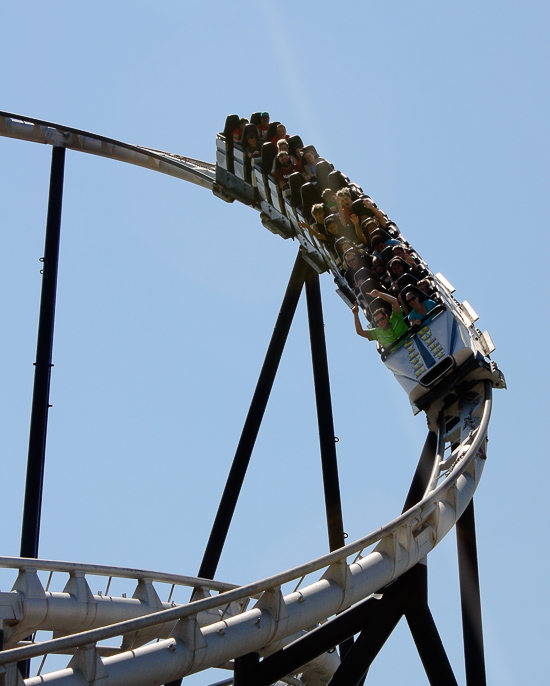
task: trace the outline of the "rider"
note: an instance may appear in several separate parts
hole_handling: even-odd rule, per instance
[[[404,320],[400,305],[398,300],[387,293],[379,291],[375,289],[369,294],[375,297],[379,297],[389,302],[392,306],[392,312],[390,315],[385,308],[379,308],[374,311],[373,316],[376,328],[364,330],[359,319],[359,307],[356,301],[352,309],[354,316],[354,321],[357,334],[370,340],[377,340],[383,348],[386,348],[396,341],[397,339],[408,331],[408,327]]]

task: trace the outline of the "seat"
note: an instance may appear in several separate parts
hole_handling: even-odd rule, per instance
[[[318,153],[314,145],[309,144],[305,146],[304,145],[302,151],[304,154],[308,152],[312,152],[316,157],[319,157]]]
[[[292,206],[296,208],[302,208],[302,203],[301,190],[302,186],[306,183],[304,176],[299,172],[295,172],[289,176],[290,196],[290,201]]]
[[[226,119],[224,129],[222,133],[225,139],[225,148],[226,158],[225,162],[226,168],[229,173],[234,174],[234,146],[232,133],[240,124],[240,117],[235,114],[231,115],[228,115]]]
[[[271,142],[272,138],[276,135],[276,131],[277,127],[281,122],[276,121],[271,121],[267,130],[265,141],[267,142]]]
[[[294,155],[297,148],[303,149],[303,143],[301,137],[298,135],[292,135],[288,140],[289,149],[291,155]]]
[[[390,261],[393,257],[393,255],[392,246],[386,246],[382,251],[379,256],[385,266],[387,267]]]
[[[356,283],[361,279],[365,281],[375,279],[375,275],[366,267],[360,267],[354,275],[354,279]]]
[[[244,151],[246,147],[247,136],[254,134],[259,141],[259,133],[255,124],[249,123],[243,129],[242,141],[240,146],[235,145],[235,151],[241,148],[243,152],[242,158],[243,160],[243,179],[250,183],[251,181],[251,159],[244,155]],[[235,171],[236,175],[239,175],[236,167]],[[237,153],[234,158],[237,162]]]
[[[325,188],[329,188],[328,182],[328,178],[329,174],[333,171],[333,167],[328,161],[324,160],[320,160],[316,166],[316,172],[317,184],[321,193]]]
[[[232,136],[232,132],[240,126],[240,117],[235,114],[227,116],[223,132],[222,132],[225,137],[229,140],[233,140]]]
[[[267,175],[271,173],[273,166],[277,153],[277,148],[273,143],[269,142],[265,142],[262,146],[261,153],[261,166],[263,174]]]
[[[327,181],[328,181],[328,186],[334,193],[341,189],[348,187],[349,181],[348,177],[341,172],[336,170],[334,170],[329,173]]]
[[[410,274],[404,274],[398,278],[395,282],[398,291],[400,292],[408,286],[415,285],[417,284],[418,280],[417,278]]]
[[[318,186],[310,182],[306,182],[300,187],[301,201],[301,205],[304,216],[309,218],[311,215],[311,209],[314,204],[323,203],[323,201]]]
[[[376,296],[373,300],[371,297],[371,301],[369,304],[369,308],[372,314],[378,309],[382,308],[386,310],[390,315],[392,311],[392,307],[385,299]],[[363,284],[362,288],[365,285]]]

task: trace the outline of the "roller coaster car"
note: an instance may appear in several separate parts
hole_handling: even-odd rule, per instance
[[[270,141],[263,144],[261,157],[246,162],[242,146],[233,142],[230,133],[236,126],[237,120],[236,115],[229,115],[223,133],[218,133],[216,139],[216,181],[213,187],[214,194],[227,202],[239,201],[259,211],[262,224],[270,231],[286,239],[291,238],[299,241],[303,258],[319,273],[327,271],[329,260],[323,248],[314,241],[309,232],[301,227],[300,222],[305,220],[303,211],[298,206],[301,202],[300,188],[295,188],[293,204],[290,194],[284,195],[270,172],[276,155],[276,147]]]
[[[382,360],[393,373],[400,384],[408,394],[411,405],[415,414],[423,410],[429,415],[435,416],[436,410],[444,405],[446,395],[460,384],[485,378],[490,379],[495,387],[505,387],[504,377],[494,363],[485,359],[487,352],[483,350],[476,329],[465,326],[451,310],[439,305],[426,317],[420,323],[420,328],[404,335],[382,353]]]

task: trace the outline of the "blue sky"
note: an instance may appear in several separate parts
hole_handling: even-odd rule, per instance
[[[475,498],[488,682],[500,686],[546,681],[541,657],[550,638],[548,629],[546,501],[547,467],[545,429],[548,376],[543,343],[548,337],[546,293],[549,141],[547,4],[507,2],[282,2],[276,4],[240,2],[25,3],[4,8],[0,32],[3,70],[0,109],[64,124],[130,142],[214,162],[215,135],[230,112],[245,116],[264,108],[362,186],[386,211],[435,272],[440,270],[480,315],[479,327],[490,331],[510,390],[495,393],[487,467]],[[252,209],[223,203],[203,189],[129,165],[67,151],[57,308],[40,556],[194,574],[198,567],[298,247],[267,232]],[[220,580],[248,582],[322,554],[327,548],[306,313],[301,301],[218,572]],[[368,342],[355,335],[352,317],[325,274],[322,289],[346,532],[353,540],[390,520],[399,513],[425,437],[425,420],[412,417],[406,397]],[[51,149],[0,137],[0,276],[3,370],[0,398],[4,507],[0,525],[1,554],[18,555],[38,307]],[[429,558],[431,607],[459,682],[464,683],[454,531]],[[427,682],[407,628],[401,624],[371,669],[369,685]],[[210,684],[219,675],[197,675],[185,683]]]

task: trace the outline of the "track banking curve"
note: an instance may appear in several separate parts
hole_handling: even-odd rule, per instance
[[[422,499],[383,527],[335,551],[294,568],[241,587],[208,580],[156,572],[24,558],[0,558],[0,567],[19,570],[12,593],[0,593],[0,617],[3,621],[4,649],[0,654],[0,676],[6,686],[23,684],[16,665],[22,660],[54,653],[72,654],[69,667],[23,680],[27,686],[43,683],[65,685],[96,683],[146,685],[167,683],[207,668],[226,665],[236,658],[257,651],[264,657],[317,625],[372,596],[420,562],[452,528],[471,501],[484,469],[493,387],[504,387],[504,380],[494,363],[486,359],[492,350],[488,334],[482,334],[473,326],[477,317],[468,304],[454,300],[452,287],[439,275],[435,276],[441,301],[466,333],[477,362],[461,373],[447,373],[437,392],[429,390],[424,405],[434,443],[432,474]],[[227,201],[240,200],[260,211],[263,224],[273,232],[299,239],[302,256],[317,272],[332,271],[342,299],[350,304],[337,266],[329,254],[298,224],[300,217],[287,201],[286,206],[269,197],[249,194],[245,178],[234,177],[223,163],[223,142],[218,135],[218,165],[115,140],[36,119],[0,112],[0,135],[95,154],[158,171],[207,188]],[[339,664],[335,655],[321,651],[314,676],[303,667],[285,676],[287,682],[316,686],[327,683]],[[118,577],[137,584],[132,597],[108,595],[111,579]],[[41,584],[37,571],[70,576],[61,593]],[[174,588],[183,585],[195,589],[194,602],[175,604],[171,599]],[[109,579],[105,593],[93,595],[86,578],[96,575]],[[23,640],[38,630],[54,632],[54,639],[35,643]],[[159,584],[171,585],[168,601],[161,601],[156,589]],[[100,645],[105,639],[122,636],[121,647]]]

